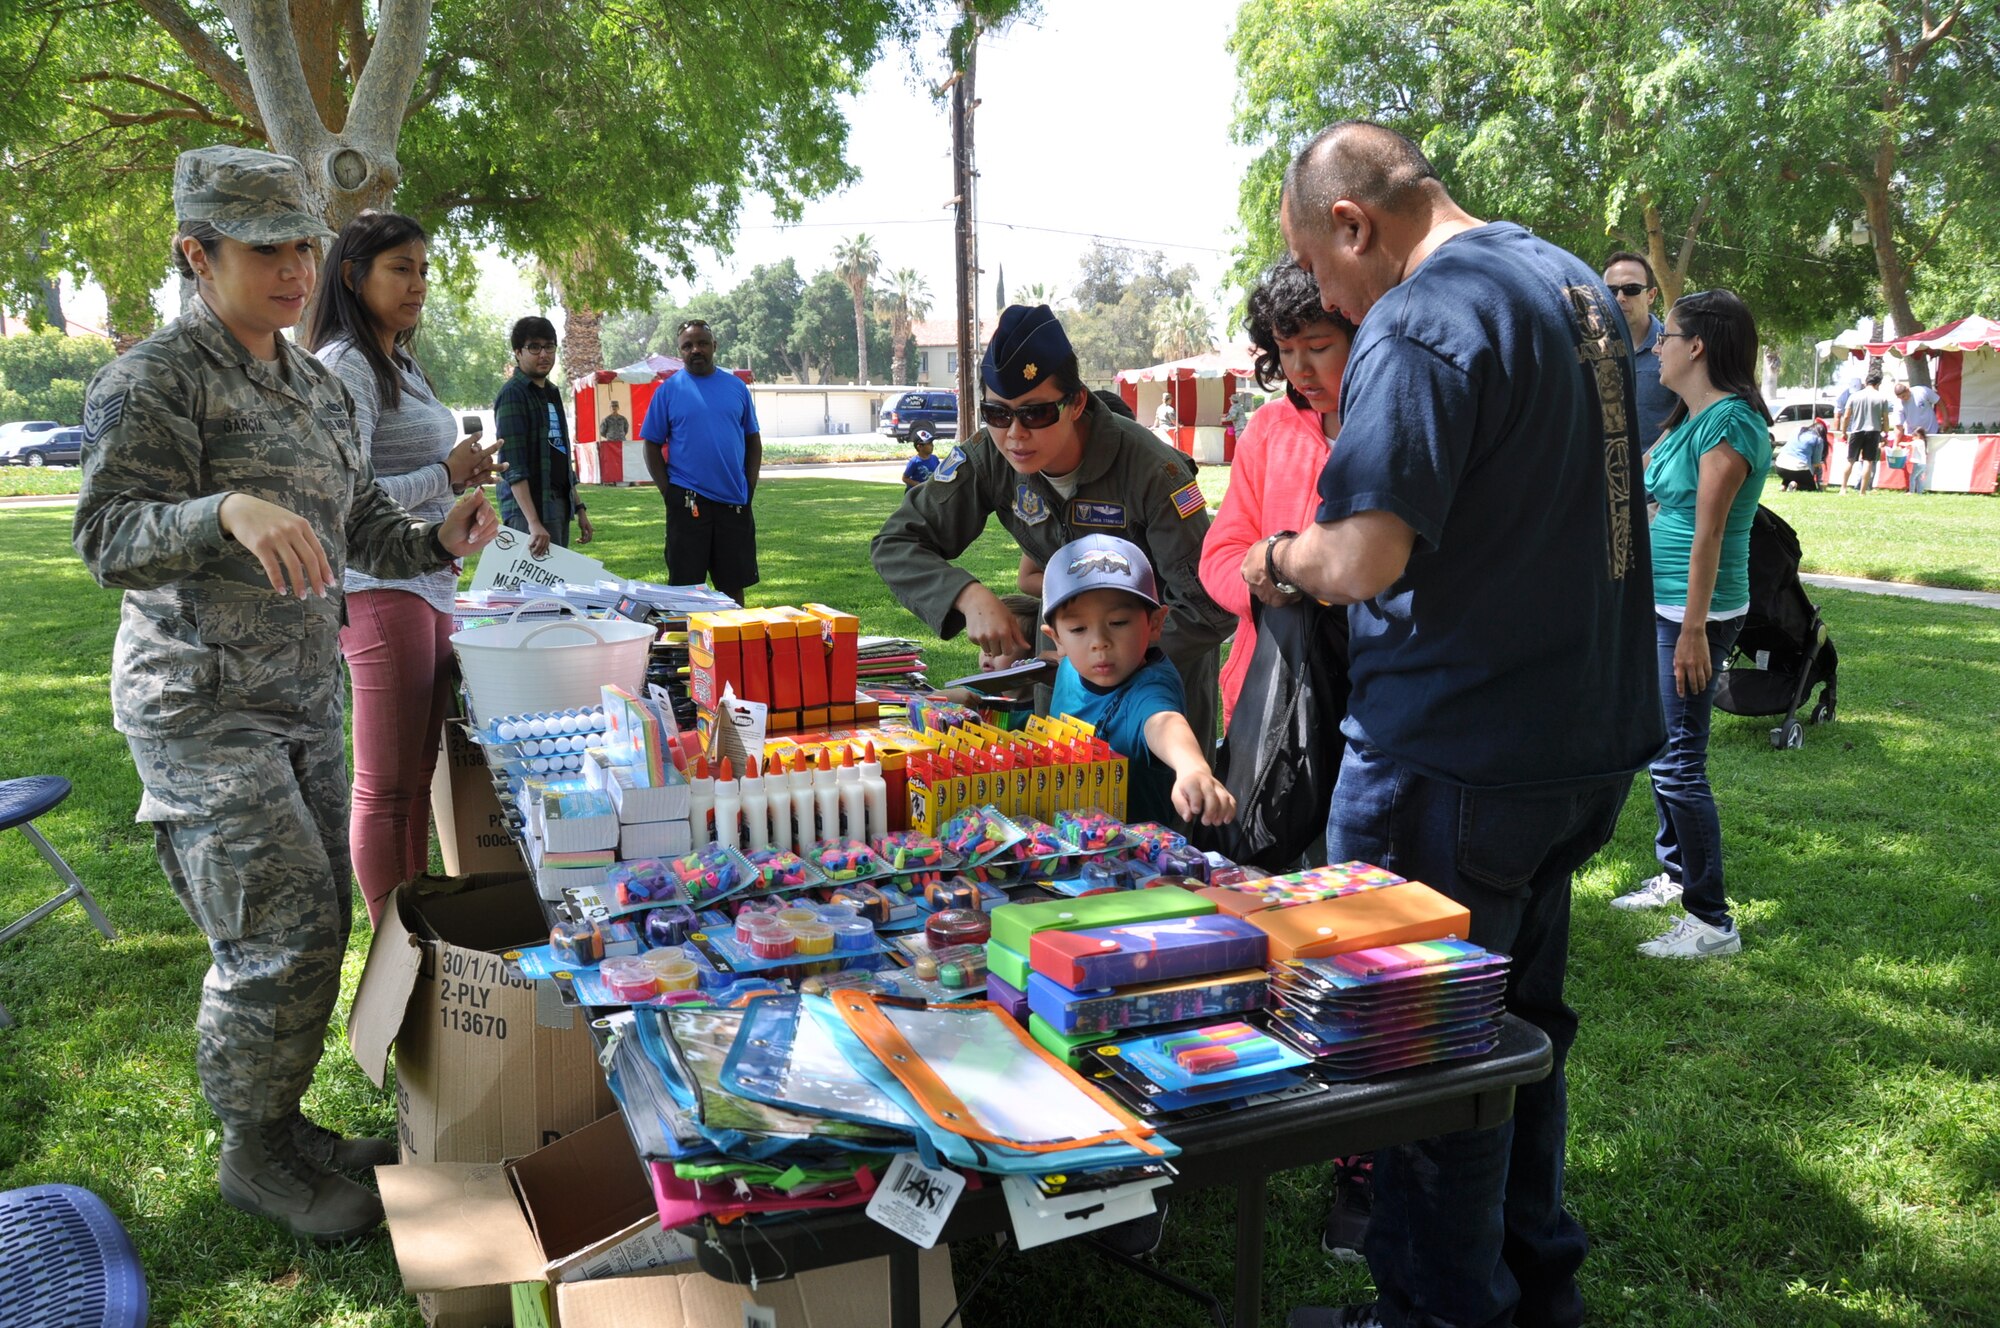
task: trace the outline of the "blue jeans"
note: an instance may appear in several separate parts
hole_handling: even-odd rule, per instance
[[[1704,692],[1689,697],[1676,694],[1673,660],[1681,625],[1655,616],[1661,693],[1668,746],[1649,768],[1657,814],[1656,855],[1666,873],[1683,887],[1682,903],[1688,912],[1712,926],[1727,927],[1730,921],[1724,889],[1723,856],[1719,819],[1705,767],[1716,683],[1713,676]],[[1723,621],[1708,621],[1706,631],[1712,666],[1718,674],[1742,627],[1742,617]]]
[[[1574,1278],[1588,1248],[1584,1230],[1562,1207],[1567,1102],[1563,1067],[1578,1021],[1564,1000],[1572,875],[1610,838],[1632,780],[1623,775],[1577,791],[1549,794],[1477,791],[1418,775],[1376,751],[1350,743],[1342,765],[1327,832],[1329,861],[1368,861],[1429,885],[1470,908],[1472,942],[1512,957],[1505,998],[1507,1010],[1544,1031],[1554,1046],[1554,1068],[1548,1079],[1518,1089],[1514,1117],[1493,1129],[1464,1131],[1377,1151],[1372,1219],[1364,1250],[1377,1283],[1379,1313],[1392,1328],[1575,1328],[1585,1316]]]

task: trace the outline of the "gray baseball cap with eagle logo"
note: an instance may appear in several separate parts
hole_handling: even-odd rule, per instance
[[[1092,534],[1078,538],[1057,550],[1045,568],[1042,618],[1044,622],[1065,603],[1091,590],[1114,589],[1136,596],[1155,608],[1161,606],[1154,570],[1144,552],[1132,542],[1107,534]]]

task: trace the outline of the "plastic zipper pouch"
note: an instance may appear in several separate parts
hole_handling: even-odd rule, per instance
[[[931,1123],[979,1142],[1030,1152],[1056,1153],[1103,1144],[1122,1144],[1153,1156],[1166,1155],[1145,1124],[1119,1108],[1037,1043],[996,1005],[979,1001],[944,1007],[909,1007],[886,1003],[862,993],[842,991],[830,998],[841,1017],[912,1095]]]
[[[1206,1091],[1215,1087],[1305,1066],[1311,1060],[1289,1045],[1240,1020],[1119,1043],[1118,1056],[1168,1092]]]
[[[607,1017],[613,1031],[605,1054],[607,1081],[629,1123],[641,1157],[647,1160],[668,1160],[711,1151],[711,1146],[689,1117],[687,1108],[675,1100],[657,1063],[644,1051],[634,1015],[622,1010]]]
[[[1282,991],[1276,1004],[1327,1028],[1363,1030],[1409,1023],[1430,1024],[1456,1022],[1466,1018],[1488,1017],[1503,1005],[1504,996],[1497,987],[1410,1002],[1395,1002],[1372,1008],[1354,1008],[1346,1006],[1327,1006],[1297,999],[1292,993]]]
[[[1478,1019],[1450,1025],[1397,1033],[1389,1036],[1340,1042],[1325,1039],[1314,1025],[1291,1016],[1286,1011],[1273,1011],[1271,1027],[1274,1035],[1282,1035],[1286,1042],[1320,1062],[1366,1063],[1428,1048],[1449,1047],[1494,1036],[1495,1026],[1491,1019]]]
[[[919,1127],[906,1111],[850,1066],[820,1022],[803,1014],[804,996],[778,996],[753,999],[745,1010],[737,1038],[727,1056],[721,1075],[721,1086],[735,1095],[777,1107],[790,1106],[857,1123],[912,1133]]]
[[[746,1015],[746,1011],[680,1007],[666,1014],[667,1032],[687,1070],[696,1098],[695,1110],[705,1135],[729,1152],[738,1142],[726,1136],[777,1136],[787,1144],[809,1137],[875,1151],[893,1151],[907,1141],[903,1134],[836,1119],[790,1111],[733,1094],[723,1085],[721,1075]],[[751,1156],[758,1156],[774,1150],[752,1148]]]
[[[1274,1018],[1288,1026],[1301,1029],[1317,1044],[1334,1052],[1344,1053],[1444,1034],[1457,1029],[1485,1027],[1502,1012],[1498,1001],[1472,1010],[1450,1012],[1440,1017],[1407,1018],[1360,1025],[1336,1025],[1316,1020],[1287,1008],[1274,1012]]]
[[[1301,979],[1337,992],[1430,980],[1448,976],[1468,976],[1490,972],[1504,972],[1510,961],[1505,955],[1491,953],[1474,944],[1459,940],[1431,940],[1371,948],[1318,959],[1302,959],[1291,966]]]
[[[1321,958],[1347,952],[1464,936],[1470,928],[1469,909],[1420,882],[1408,882],[1294,907],[1269,909],[1251,914],[1247,920],[1270,935],[1270,960],[1277,962],[1306,958]]]

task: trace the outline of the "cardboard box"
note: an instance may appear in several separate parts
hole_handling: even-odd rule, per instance
[[[510,1322],[511,1287],[520,1283],[561,1283],[620,1277],[651,1269],[685,1268],[696,1252],[690,1237],[662,1230],[647,1175],[620,1116],[610,1115],[509,1164],[408,1164],[376,1170],[390,1235],[405,1287],[418,1295],[433,1328],[456,1328]]]
[[[399,1139],[404,1162],[494,1163],[523,1156],[612,1112],[615,1104],[603,1079],[583,1013],[563,1006],[553,984],[539,984],[508,974],[499,953],[546,941],[547,925],[530,879],[518,872],[459,878],[420,877],[398,888],[376,929],[348,1022],[348,1040],[358,1063],[376,1085],[385,1085],[390,1046],[396,1047],[396,1091]]]
[[[444,722],[431,796],[432,810],[445,871],[453,876],[487,872],[521,872],[524,866],[519,846],[509,832],[487,765],[476,746],[467,738],[454,717]]]
[[[758,1320],[748,1317],[747,1306],[762,1306],[780,1328],[878,1328],[889,1321],[887,1258],[804,1272],[795,1278],[781,1281],[761,1280],[755,1291],[700,1274],[647,1275],[561,1284],[556,1291],[561,1328],[738,1328]],[[920,1321],[940,1324],[958,1299],[952,1280],[948,1246],[925,1251],[919,1258]]]

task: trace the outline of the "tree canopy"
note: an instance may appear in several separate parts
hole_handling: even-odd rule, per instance
[[[218,142],[266,147],[301,157],[333,225],[367,206],[391,206],[414,215],[451,249],[487,244],[548,264],[567,298],[593,309],[619,309],[659,283],[654,258],[685,274],[699,245],[726,250],[746,194],[769,195],[781,220],[797,217],[802,201],[848,182],[845,120],[838,103],[885,46],[956,25],[960,11],[943,0],[642,0],[629,4],[552,4],[515,0],[220,0],[18,1],[0,8],[0,79],[11,95],[0,116],[8,145],[0,157],[9,187],[0,208],[0,298],[24,308],[50,271],[97,281],[109,293],[114,327],[131,333],[152,325],[151,293],[165,273],[171,163],[181,150]],[[1021,5],[985,0],[979,10],[1011,12]]]
[[[1941,303],[1971,313],[1962,247],[1980,245],[2000,216],[2000,116],[1991,93],[2000,25],[1992,4],[1924,0],[1271,0],[1243,8],[1230,44],[1240,79],[1235,136],[1262,151],[1239,189],[1245,235],[1235,275],[1246,280],[1282,249],[1276,226],[1280,176],[1291,155],[1324,125],[1343,118],[1374,119],[1404,132],[1426,151],[1458,201],[1478,216],[1518,221],[1595,264],[1614,248],[1648,253],[1666,296],[1722,284],[1742,293],[1769,334],[1825,333],[1860,311],[1887,308],[1908,331],[1931,286],[1958,285]],[[1865,248],[1847,243],[1856,221],[1866,221]]]

